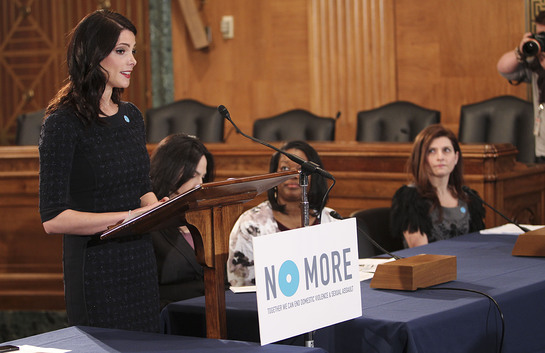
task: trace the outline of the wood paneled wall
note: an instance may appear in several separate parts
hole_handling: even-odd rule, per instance
[[[131,81],[131,88],[126,91],[124,99],[131,101],[144,109],[151,104],[150,78],[148,1],[113,0],[1,0],[0,6],[0,145],[13,144],[16,128],[16,119],[18,115],[44,108],[62,86],[67,76],[66,59],[66,48],[69,33],[85,15],[99,8],[109,8],[125,15],[134,23],[138,30],[137,40],[138,64]]]
[[[234,0],[220,1],[214,0],[205,3],[200,13],[205,25],[211,26],[212,42],[208,49],[198,51],[194,49],[187,33],[180,9],[176,1],[172,1],[172,23],[173,53],[175,84],[175,99],[194,98],[211,105],[224,104],[242,129],[251,134],[251,119],[274,114],[279,110],[310,106],[311,77],[308,62],[309,55],[307,2],[303,0],[250,1],[242,0]],[[234,15],[234,39],[224,41],[219,30],[220,20],[223,15]],[[228,137],[234,138],[231,127],[227,127]]]
[[[171,0],[175,99],[194,98],[211,105],[225,104],[241,128],[250,134],[254,120],[294,108],[304,108],[323,116],[333,116],[340,110],[342,114],[337,124],[337,140],[354,140],[357,111],[376,107],[394,100],[407,100],[442,112],[442,122],[457,131],[460,106],[502,94],[510,94],[527,98],[527,85],[511,86],[496,72],[496,63],[501,54],[515,47],[525,29],[525,0],[443,0],[287,0],[261,1],[235,0],[195,0],[202,20],[210,29],[212,41],[208,49],[195,50],[189,38],[178,1]],[[82,16],[100,6],[107,5],[131,18],[138,27],[138,68],[125,98],[134,102],[144,111],[151,106],[147,1],[113,0],[109,1],[31,0],[2,0],[0,6],[0,144],[13,143],[16,115],[44,107],[65,78],[64,57],[65,35]],[[235,22],[235,38],[226,40],[221,37],[220,22],[223,15],[233,15]],[[227,125],[226,134],[228,142],[242,139]]]
[[[309,64],[311,72],[310,110],[331,116],[338,110],[342,112],[342,118],[337,123],[338,130],[336,136],[338,140],[354,140],[355,117],[360,107],[375,107],[395,99],[395,43],[392,39],[394,35],[394,0],[362,0],[338,1],[316,0],[309,2],[309,45],[310,49]]]
[[[192,48],[177,1],[172,3],[175,98],[194,98],[211,105],[225,104],[242,130],[251,133],[253,119],[269,116],[296,107],[308,109],[322,116],[333,116],[340,110],[342,115],[337,125],[337,140],[354,140],[357,111],[376,107],[394,100],[407,100],[442,112],[442,122],[457,132],[460,106],[502,94],[511,94],[524,98],[528,97],[526,85],[511,86],[496,72],[496,64],[501,54],[515,47],[525,30],[524,0],[455,0],[442,1],[426,0],[279,0],[272,1],[209,0],[200,4],[199,14],[212,33],[212,43],[208,49],[199,51]],[[223,15],[233,15],[235,20],[235,39],[224,40],[221,36],[219,23]],[[239,139],[228,125],[226,129],[228,142]]]
[[[500,0],[496,1],[476,0],[436,1],[426,0],[416,3],[409,0],[396,0],[396,34],[398,87],[398,98],[413,101],[441,111],[442,121],[457,131],[461,105],[475,102],[498,95],[511,94],[527,99],[527,88],[525,84],[516,87],[511,85],[497,73],[496,65],[499,58],[506,51],[513,50],[520,41],[525,30],[524,0]]]

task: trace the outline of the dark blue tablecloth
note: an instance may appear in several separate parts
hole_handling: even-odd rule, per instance
[[[368,281],[361,281],[363,316],[316,331],[315,344],[331,353],[358,352],[435,352],[498,352],[502,332],[500,315],[491,301],[482,295],[463,291],[422,289],[415,292],[371,289]],[[396,253],[405,257],[424,253],[433,254],[456,255],[458,279],[435,287],[468,289],[486,293],[495,299],[504,315],[505,329],[503,352],[545,352],[545,258],[515,257],[510,254],[517,237],[510,235],[492,235],[471,234],[415,248],[400,251]],[[228,291],[226,296],[228,336],[243,340],[258,341],[257,309],[255,293],[235,294]],[[187,334],[187,319],[201,321],[201,330],[204,326],[204,297],[169,304],[163,311],[162,317],[166,332],[177,334]]]
[[[29,345],[45,348],[54,348],[68,350],[72,352],[83,353],[120,352],[126,353],[131,352],[144,352],[149,353],[174,352],[197,353],[209,352],[220,353],[250,353],[255,352],[278,353],[325,353],[323,349],[275,345],[260,346],[255,343],[188,337],[110,329],[90,327],[75,326],[17,340],[2,344]]]

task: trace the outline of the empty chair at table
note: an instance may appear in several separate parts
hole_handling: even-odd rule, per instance
[[[377,243],[385,250],[389,252],[400,250],[404,248],[403,241],[399,238],[392,237],[390,229],[390,207],[379,207],[354,211],[350,216],[356,218],[358,227],[358,246],[359,258],[372,257],[386,252],[375,246],[369,239],[367,235],[373,239]]]

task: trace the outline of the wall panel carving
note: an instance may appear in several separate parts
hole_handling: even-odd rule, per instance
[[[132,86],[123,98],[134,102],[144,109],[148,106],[150,94],[147,90],[149,86],[149,42],[147,12],[147,1],[114,0],[108,1],[87,0],[83,1],[61,0],[1,0],[0,5],[0,95],[2,104],[0,104],[0,145],[11,144],[14,140],[17,116],[23,113],[37,110],[45,107],[50,100],[62,85],[66,75],[65,57],[66,53],[67,35],[83,16],[101,7],[105,6],[124,14],[132,20],[138,28],[137,45],[139,52],[137,59],[139,64],[131,82]]]
[[[337,123],[337,139],[350,140],[355,139],[356,115],[359,110],[370,109],[395,100],[396,94],[395,49],[393,0],[350,0],[342,1],[312,0],[309,7],[309,34],[311,81],[310,85],[311,109],[324,114],[339,111],[343,113],[342,117]]]

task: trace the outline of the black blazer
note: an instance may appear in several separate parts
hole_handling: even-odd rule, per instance
[[[171,302],[178,301],[190,298],[204,295],[204,279],[203,268],[197,261],[194,249],[189,244],[177,228],[168,228],[163,230],[152,232],[153,244],[157,263],[159,287],[161,303],[162,307]]]

